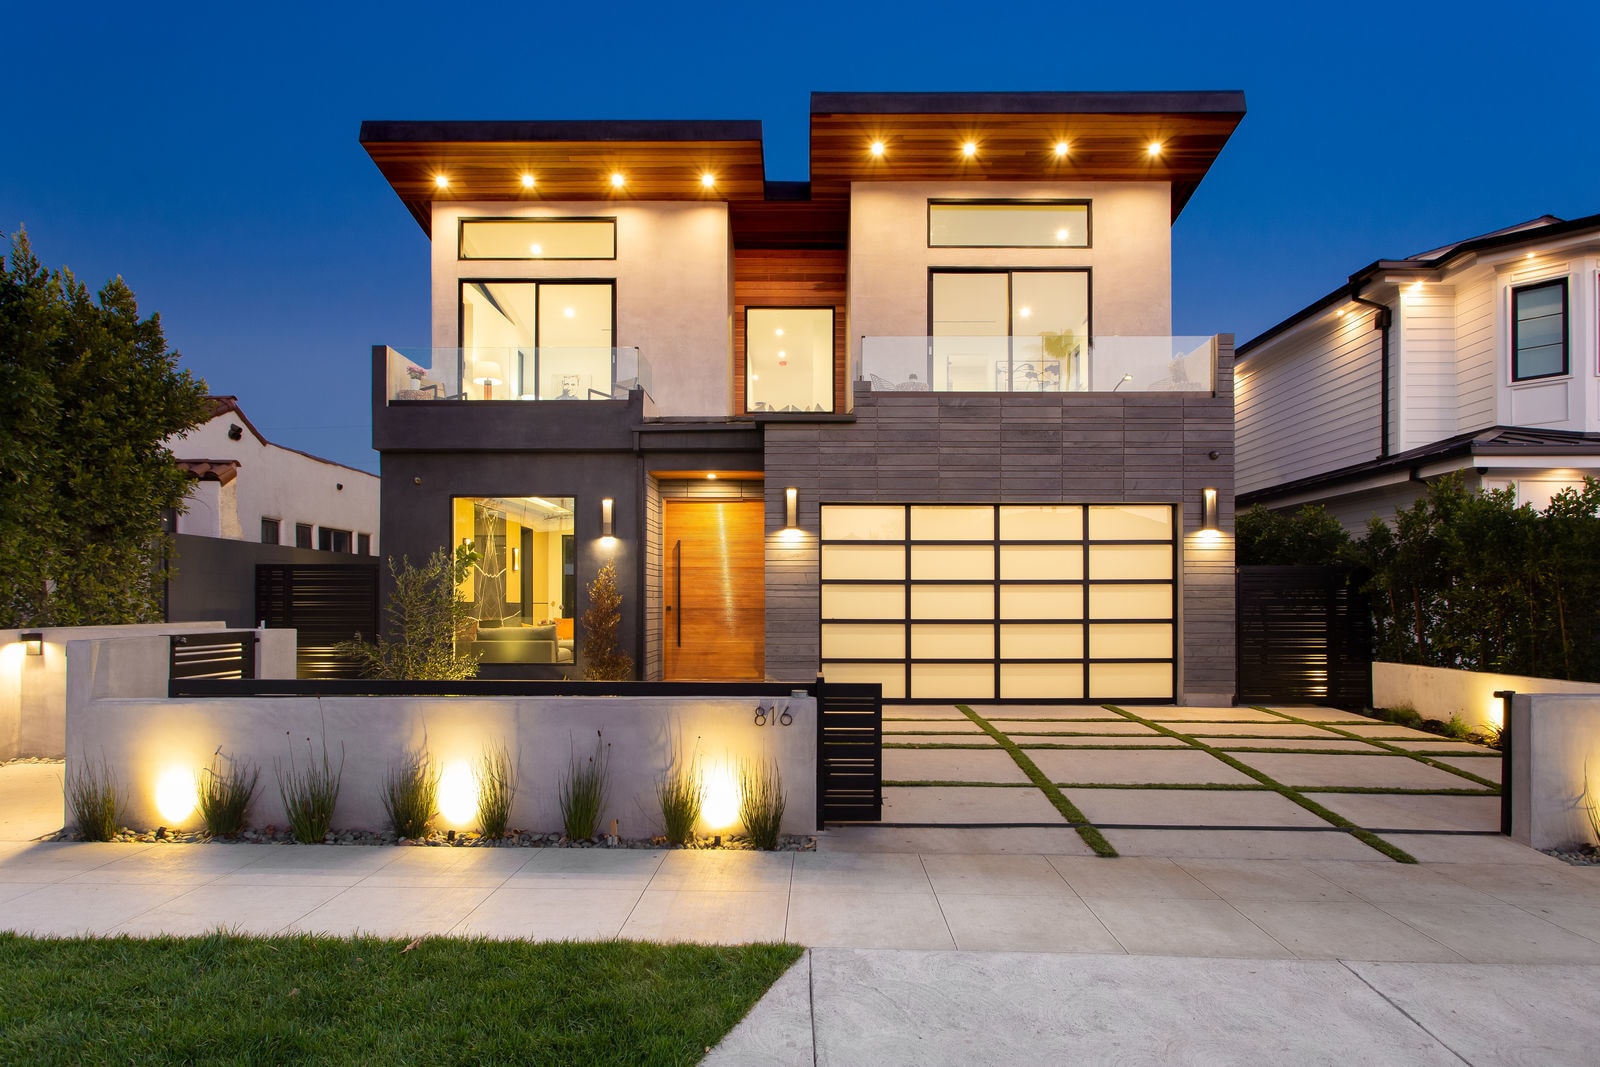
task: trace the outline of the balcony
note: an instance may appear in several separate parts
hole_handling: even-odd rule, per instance
[[[1081,392],[1120,393],[1151,392],[1210,393],[1215,391],[1215,337],[1098,337],[1090,343],[1061,344],[1053,334],[1042,337],[1013,336],[863,337],[855,378],[875,392],[1009,392],[1038,393]]]
[[[517,401],[626,400],[632,389],[642,389],[648,396],[653,386],[651,367],[637,348],[598,348],[576,347],[542,348],[517,347],[433,348],[386,348],[385,402],[448,400],[458,401],[507,400]]]

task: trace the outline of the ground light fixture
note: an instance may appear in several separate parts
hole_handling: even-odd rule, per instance
[[[1218,527],[1218,502],[1217,489],[1213,487],[1204,487],[1202,491],[1201,522],[1201,529],[1207,531],[1216,531]]]
[[[43,656],[43,633],[37,630],[19,633],[19,638],[25,645],[26,654],[30,656]]]

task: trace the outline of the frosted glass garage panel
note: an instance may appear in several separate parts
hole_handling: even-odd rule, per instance
[[[1108,585],[1090,586],[1090,618],[1095,619],[1165,619],[1173,616],[1173,593],[1171,585]]]
[[[821,594],[821,614],[824,619],[899,619],[905,616],[905,588],[899,585],[883,586],[824,585]]]
[[[1173,699],[1173,665],[1169,662],[1152,664],[1121,664],[1091,663],[1089,699]]]
[[[1153,624],[1098,624],[1090,626],[1089,639],[1090,657],[1097,659],[1140,658],[1171,658],[1173,654],[1172,624],[1167,623]]]
[[[979,545],[927,545],[913,544],[911,548],[911,576],[913,580],[992,580],[994,576],[994,549],[991,543]]]
[[[912,664],[911,671],[911,698],[916,699],[994,699],[994,668],[992,663],[966,664],[939,663],[933,664]]]
[[[936,540],[974,540],[990,542],[994,539],[994,510],[992,506],[913,506],[911,510],[911,539],[915,541]]]
[[[904,668],[902,664],[880,664],[834,663],[824,661],[821,665],[821,673],[825,681],[835,683],[879,683],[882,687],[882,694],[885,699],[905,699]]]
[[[905,655],[905,626],[901,624],[825,623],[821,625],[821,659],[863,658],[874,659],[903,659]]]
[[[913,619],[992,619],[994,615],[994,598],[993,587],[988,585],[975,586],[934,585],[913,585],[911,597]]]
[[[823,580],[844,580],[859,579],[889,581],[900,581],[904,579],[905,563],[905,549],[899,545],[862,545],[841,544],[821,546],[821,576]]]
[[[911,646],[913,659],[993,659],[995,639],[993,625],[988,623],[978,624],[916,624],[912,626]]]
[[[903,540],[905,536],[905,508],[898,506],[853,506],[825,505],[821,508],[820,537],[825,540]]]
[[[1172,507],[1165,505],[1105,505],[1089,507],[1089,537],[1093,540],[1123,540],[1134,539],[1171,541],[1172,535]]]
[[[1082,624],[1041,623],[1037,624],[1002,624],[1000,638],[1000,654],[1002,659],[1082,659],[1084,644]]]
[[[1075,505],[1008,506],[1000,507],[1000,539],[1005,540],[1080,540],[1083,535],[1083,507]]]
[[[1075,585],[1002,585],[1000,595],[1001,619],[1043,619],[1056,620],[1082,618],[1082,587]]]
[[[1083,698],[1083,676],[1081,666],[1076,664],[1034,664],[1006,663],[1001,666],[1001,699],[1079,700]]]
[[[1000,548],[1000,579],[1005,580],[1040,580],[1079,581],[1083,575],[1083,547],[1079,545],[1010,545],[1002,544]]]
[[[1091,545],[1089,555],[1089,574],[1092,579],[1157,579],[1170,580],[1173,575],[1173,550],[1170,543],[1147,545]]]

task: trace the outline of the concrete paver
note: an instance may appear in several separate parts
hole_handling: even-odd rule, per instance
[[[923,823],[947,825],[972,824],[1034,824],[1064,822],[1063,817],[1037,788],[987,787],[903,787],[885,786],[882,819],[887,823]]]
[[[1275,792],[1267,791],[1220,791],[1165,789],[1072,789],[1069,797],[1089,820],[1102,827],[1115,824],[1161,826],[1327,826],[1324,820]]]
[[[1044,774],[1057,784],[1070,782],[1120,784],[1163,783],[1201,784],[1208,783],[1254,783],[1252,779],[1207,753],[1194,750],[1183,751],[1031,750],[1027,753]]]
[[[1337,813],[1368,829],[1472,830],[1499,832],[1502,800],[1498,797],[1316,793],[1307,790],[1307,795]]]
[[[1224,830],[1196,829],[1152,830],[1112,828],[1103,833],[1122,856],[1157,856],[1175,858],[1239,858],[1259,860],[1304,859],[1333,859],[1369,860],[1382,855],[1347,833],[1308,829],[1292,830]]]
[[[11,763],[0,767],[0,841],[29,841],[60,831],[64,822],[63,791],[64,764],[56,763]]]
[[[1318,786],[1351,786],[1405,788],[1473,788],[1472,783],[1446,771],[1403,757],[1372,755],[1260,753],[1249,756],[1248,764],[1284,785],[1297,788],[1312,788]]]
[[[883,753],[883,777],[887,780],[919,780],[1021,783],[1028,780],[1009,754],[1001,750],[955,749],[886,749]]]
[[[1234,902],[1235,909],[1300,958],[1426,962],[1465,962],[1464,958],[1439,942],[1366,902],[1313,902],[1266,900],[1243,900]]]

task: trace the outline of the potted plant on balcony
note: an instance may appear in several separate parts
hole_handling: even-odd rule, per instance
[[[1075,331],[1067,329],[1059,331],[1045,331],[1040,334],[1041,351],[1047,361],[1041,369],[1041,375],[1053,379],[1059,388],[1063,368],[1067,366],[1069,360],[1076,358],[1082,347]],[[1040,385],[1041,391],[1047,387],[1042,380]]]

